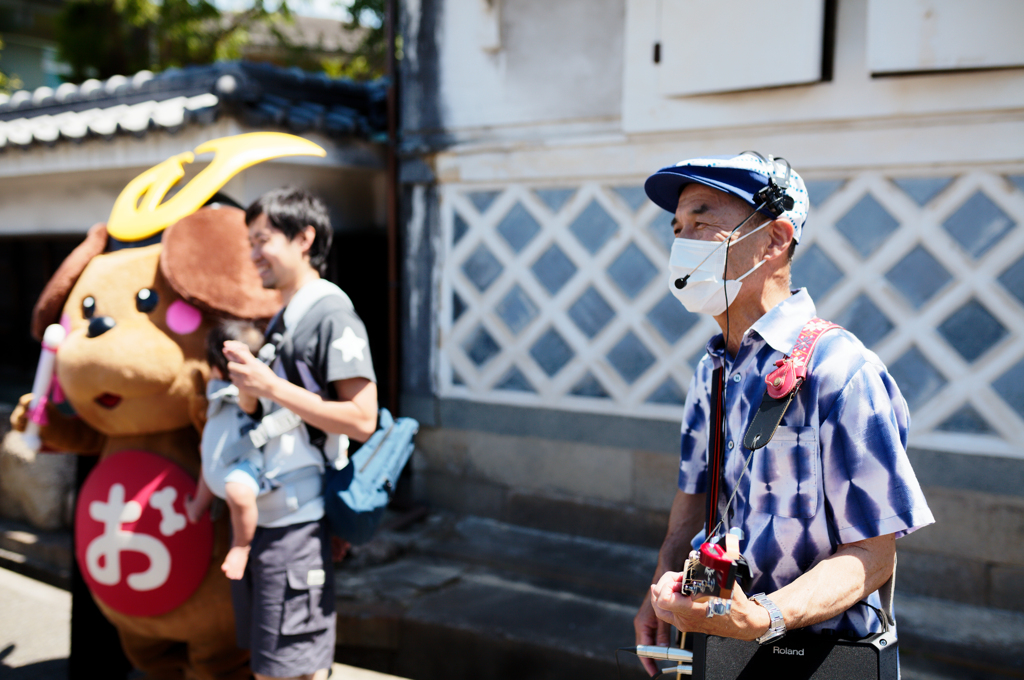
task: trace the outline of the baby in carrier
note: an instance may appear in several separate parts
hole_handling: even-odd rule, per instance
[[[237,321],[226,321],[211,329],[207,337],[207,358],[211,371],[206,391],[208,401],[207,420],[201,439],[202,472],[195,497],[186,498],[185,507],[189,520],[195,524],[209,508],[215,496],[225,500],[229,509],[232,528],[232,545],[222,565],[222,570],[229,579],[237,580],[243,577],[258,518],[256,498],[261,492],[260,480],[264,467],[263,455],[247,435],[258,424],[238,407],[238,389],[228,381],[228,362],[223,353],[224,341],[231,340],[243,341],[255,355],[263,343],[263,335],[253,324]]]

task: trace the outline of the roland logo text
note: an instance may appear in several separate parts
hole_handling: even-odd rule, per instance
[[[795,649],[776,646],[773,646],[773,653],[776,654],[796,656],[804,656],[804,649]]]

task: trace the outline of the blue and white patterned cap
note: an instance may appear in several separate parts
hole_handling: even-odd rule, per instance
[[[686,184],[697,182],[741,198],[753,207],[760,205],[754,200],[755,193],[768,184],[768,178],[773,177],[776,184],[784,187],[788,169],[788,186],[785,191],[794,201],[794,208],[782,213],[778,218],[788,220],[794,227],[794,240],[799,242],[809,208],[809,198],[802,178],[782,160],[774,160],[771,156],[764,158],[752,152],[745,152],[734,156],[719,156],[690,159],[659,170],[645,181],[645,191],[652,202],[671,213],[675,213],[680,192]],[[768,217],[774,217],[769,211],[761,210]]]

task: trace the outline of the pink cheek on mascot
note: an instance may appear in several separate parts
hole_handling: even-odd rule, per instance
[[[177,300],[169,306],[166,316],[166,322],[169,329],[173,332],[179,335],[186,335],[191,333],[198,329],[202,322],[202,313],[195,307],[182,300]]]

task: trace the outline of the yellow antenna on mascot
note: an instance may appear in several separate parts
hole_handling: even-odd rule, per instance
[[[140,174],[127,185],[115,201],[107,226],[108,235],[122,241],[138,241],[150,237],[200,208],[235,175],[248,167],[273,158],[302,155],[324,157],[327,153],[322,147],[301,137],[277,132],[257,132],[209,140],[193,151],[176,155]],[[183,164],[194,162],[195,156],[211,152],[215,153],[214,159],[176,194],[164,203],[167,192],[185,175]]]

